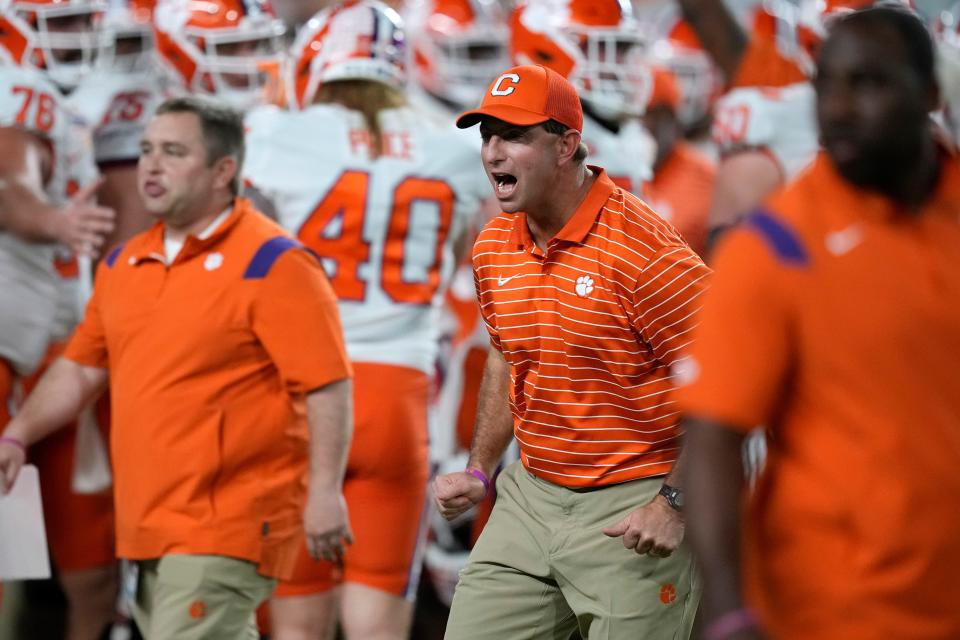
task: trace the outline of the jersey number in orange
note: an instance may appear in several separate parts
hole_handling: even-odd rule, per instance
[[[381,288],[395,303],[414,304],[430,304],[439,284],[444,245],[450,230],[453,212],[454,195],[450,186],[441,180],[408,176],[395,188],[384,247]],[[367,282],[360,278],[359,267],[370,259],[370,244],[363,235],[369,189],[370,174],[360,171],[344,171],[300,229],[298,237],[308,247],[324,258],[334,261],[336,265],[331,281],[338,298],[342,300],[361,301],[365,299]],[[413,204],[418,201],[436,204],[439,220],[432,249],[433,256],[424,281],[406,281],[402,275],[413,214]]]
[[[22,103],[16,117],[17,124],[29,127],[33,127],[42,132],[50,131],[53,127],[55,122],[55,100],[50,94],[35,91],[31,86],[12,86],[12,93],[22,98]]]

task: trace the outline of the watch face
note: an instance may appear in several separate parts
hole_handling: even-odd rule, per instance
[[[667,501],[669,505],[675,509],[680,510],[683,508],[683,498],[684,498],[682,489],[677,488],[664,485],[659,492]]]

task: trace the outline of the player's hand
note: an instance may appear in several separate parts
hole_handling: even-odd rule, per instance
[[[25,453],[18,445],[8,442],[0,441],[0,494],[4,495],[8,493],[12,487],[20,470],[25,462]]]
[[[55,235],[58,241],[67,246],[78,256],[96,257],[102,248],[107,236],[112,232],[115,226],[115,211],[111,208],[95,205],[92,198],[103,183],[101,178],[79,189],[70,199],[68,203],[57,217],[57,225]]]
[[[685,525],[680,513],[670,507],[664,498],[657,496],[651,502],[634,510],[618,523],[603,529],[603,533],[610,537],[621,537],[625,548],[634,550],[639,554],[650,554],[651,556],[666,557],[678,548],[683,539]]]
[[[353,536],[349,523],[346,504],[341,491],[310,488],[304,515],[304,525],[307,549],[313,559],[338,562],[343,558],[346,546],[353,543]]]
[[[434,479],[433,486],[434,499],[440,513],[446,520],[451,520],[478,504],[486,496],[486,490],[482,480],[472,475],[462,471],[438,476]]]

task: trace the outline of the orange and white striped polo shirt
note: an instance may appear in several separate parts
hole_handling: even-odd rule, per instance
[[[669,473],[682,445],[677,411],[671,397],[674,387],[669,366],[686,352],[709,270],[672,227],[635,196],[615,186],[600,167],[590,167],[598,176],[585,199],[561,231],[549,241],[545,253],[534,244],[524,214],[500,214],[483,229],[474,247],[474,271],[479,301],[493,344],[511,365],[511,410],[524,464],[529,471],[553,483],[571,487],[595,487]]]

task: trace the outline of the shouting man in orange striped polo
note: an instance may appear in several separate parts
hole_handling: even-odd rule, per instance
[[[481,500],[490,489],[489,479],[513,434],[519,441],[522,460],[499,474],[495,509],[460,578],[447,627],[447,639],[567,638],[576,627],[584,638],[688,637],[700,593],[690,554],[683,542],[682,489],[676,482],[682,437],[672,399],[671,364],[684,354],[709,271],[673,228],[635,196],[616,187],[601,167],[585,165],[586,148],[581,144],[582,112],[577,92],[567,80],[542,66],[519,66],[505,72],[492,83],[479,109],[461,115],[457,124],[463,128],[480,123],[483,163],[503,211],[480,233],[473,252],[476,287],[492,343],[480,395],[476,430],[466,471],[437,477],[433,487],[440,513],[452,519]]]

